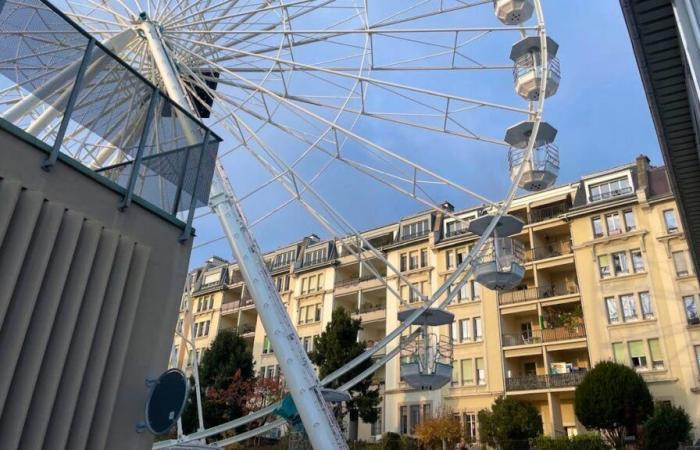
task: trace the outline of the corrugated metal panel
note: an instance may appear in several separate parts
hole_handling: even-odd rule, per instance
[[[41,193],[23,189],[18,181],[5,178],[0,181],[0,261],[1,290],[0,315],[0,433],[3,448],[86,449],[89,438],[100,442],[95,448],[105,448],[109,417],[92,421],[94,417],[103,415],[97,409],[98,400],[113,403],[118,390],[134,318],[150,256],[149,248],[70,209],[63,204],[45,199]]]

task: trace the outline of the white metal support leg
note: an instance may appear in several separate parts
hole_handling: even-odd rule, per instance
[[[281,299],[270,277],[258,246],[250,232],[243,214],[239,208],[229,181],[221,165],[217,162],[213,178],[209,204],[219,219],[241,269],[241,273],[254,301],[255,305],[285,377],[286,382],[313,447],[318,450],[344,450],[348,448],[334,416],[322,396],[319,381],[286,311]],[[145,19],[141,26],[168,95],[182,107],[190,109],[188,100],[177,76],[176,68],[163,45],[156,25]]]

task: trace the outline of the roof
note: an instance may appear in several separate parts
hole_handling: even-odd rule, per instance
[[[670,185],[678,201],[679,211],[687,236],[696,269],[700,266],[700,158],[698,154],[698,140],[697,129],[693,120],[688,86],[690,81],[686,67],[672,0],[620,0],[653,119],[669,177]]]

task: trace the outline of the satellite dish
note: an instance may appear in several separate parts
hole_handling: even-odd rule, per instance
[[[151,384],[152,388],[146,403],[145,412],[145,426],[152,433],[156,435],[161,435],[167,433],[180,417],[186,404],[189,390],[189,384],[186,376],[180,369],[169,369]]]

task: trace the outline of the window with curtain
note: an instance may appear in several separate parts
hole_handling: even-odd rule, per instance
[[[623,316],[624,321],[633,320],[637,318],[637,314],[635,301],[634,296],[630,294],[620,296],[622,306]]]
[[[616,275],[621,274],[629,273],[629,269],[626,252],[617,252],[612,254],[613,265]]]
[[[461,342],[465,342],[469,340],[470,339],[469,320],[470,319],[462,319],[459,321],[460,327],[460,340]]]
[[[450,250],[446,252],[446,269],[449,270],[455,267],[455,254],[453,250]]]
[[[638,249],[634,249],[636,250],[631,250],[631,254],[633,270],[636,273],[645,271],[644,259],[643,261],[642,252]]]
[[[463,419],[463,432],[466,438],[471,441],[475,440],[477,437],[477,428],[478,430],[477,421],[477,415],[473,413],[463,413],[462,417]]]
[[[604,235],[604,231],[602,222],[601,217],[597,216],[592,218],[592,226],[593,234],[594,238],[602,237]]]
[[[420,424],[421,420],[421,405],[410,405],[409,409],[410,429],[410,434],[415,434],[415,430],[416,426]]]
[[[650,293],[648,292],[640,292],[639,295],[640,302],[642,313],[643,319],[652,319],[654,316],[651,300]]]
[[[428,265],[428,253],[427,249],[421,249],[420,259],[421,267],[427,267]]]
[[[675,251],[677,252],[672,252],[672,256],[677,276],[685,276],[689,274],[689,271],[686,257],[684,251]]]
[[[475,361],[476,366],[477,382],[480,385],[485,385],[486,383],[486,376],[485,363],[483,358],[476,358]]]
[[[606,307],[608,318],[608,323],[617,323],[619,320],[619,315],[617,303],[616,299],[613,297],[606,297],[605,300]]]
[[[661,349],[660,340],[657,338],[653,338],[648,340],[648,342],[650,353],[651,364],[653,369],[663,369],[664,365],[663,354]]]
[[[482,326],[481,317],[474,317],[473,320],[474,336],[474,340],[481,340],[483,336],[482,330]]]
[[[613,350],[613,354],[615,362],[626,365],[628,363],[625,348],[623,342],[616,342],[612,344]]]
[[[638,369],[642,369],[647,368],[647,360],[643,341],[639,340],[629,341],[628,344],[630,356],[631,363],[634,368]]]
[[[696,324],[700,323],[700,319],[698,315],[696,303],[694,294],[693,295],[685,296],[683,298],[684,307],[687,320],[689,324]]]
[[[667,233],[674,233],[678,231],[678,227],[674,211],[671,209],[663,211],[664,222],[666,227]]]
[[[464,359],[460,361],[461,369],[461,379],[462,385],[470,385],[474,383],[474,376],[473,361],[470,359]]]
[[[606,217],[606,222],[609,236],[610,235],[620,234],[622,230],[620,217],[619,213],[615,212],[615,213],[606,214],[605,219]]]
[[[401,406],[400,409],[400,433],[403,434],[407,434],[408,432],[408,407],[406,406]]]
[[[605,278],[611,276],[610,263],[610,259],[608,255],[600,255],[598,257],[599,273],[601,278]]]
[[[636,229],[636,224],[634,214],[632,210],[624,210],[623,213],[625,224],[625,228],[627,232],[632,231]]]

